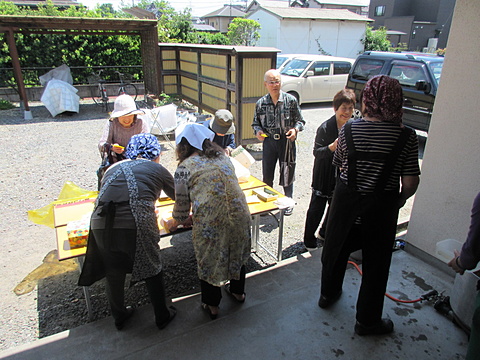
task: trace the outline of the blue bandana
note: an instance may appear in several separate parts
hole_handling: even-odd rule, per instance
[[[127,158],[134,160],[140,157],[149,160],[153,160],[158,157],[161,153],[161,145],[158,140],[155,136],[149,133],[143,133],[132,136],[126,148],[125,154]]]

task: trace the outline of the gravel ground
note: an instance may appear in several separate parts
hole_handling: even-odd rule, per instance
[[[2,257],[0,292],[2,296],[2,306],[0,310],[0,351],[26,343],[87,323],[88,319],[82,288],[75,285],[78,279],[78,267],[75,260],[57,262],[54,230],[46,226],[34,224],[27,219],[27,211],[45,206],[57,198],[64,183],[70,181],[85,189],[96,190],[96,170],[100,161],[97,145],[106,117],[100,107],[82,100],[79,114],[52,117],[41,103],[31,103],[33,120],[24,120],[22,111],[18,109],[0,111],[0,130],[2,141],[0,167],[4,173],[0,180],[0,208],[2,213],[0,231],[1,235]],[[316,128],[333,114],[331,103],[301,106],[307,124],[304,132],[300,133],[298,141],[297,168],[294,197],[297,202],[293,215],[285,218],[283,252],[283,258],[294,256],[305,251],[302,241],[305,213],[308,207],[310,196],[311,169],[313,165],[312,147]],[[199,288],[190,232],[162,239],[165,279],[168,296],[175,297],[198,292]],[[276,252],[277,224],[273,216],[261,217],[260,240],[272,252]],[[91,296],[94,312],[93,321],[110,315],[103,285],[100,282],[91,287]],[[144,284],[137,284],[126,292],[127,305],[141,306],[148,303],[148,296]],[[252,256],[248,264],[248,272],[274,265],[273,258],[261,250]],[[162,164],[173,173],[176,167],[174,152],[165,140],[161,138],[163,147]],[[251,174],[261,179],[261,162],[257,161],[251,168]]]

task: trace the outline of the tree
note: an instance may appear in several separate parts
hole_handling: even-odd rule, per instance
[[[261,29],[261,25],[257,21],[250,19],[238,18],[234,18],[229,25],[227,35],[231,45],[235,45],[254,46],[256,42],[260,37],[260,35],[257,30]]]
[[[387,37],[386,31],[387,31],[385,27],[381,27],[374,31],[373,28],[374,27],[366,26],[365,38],[361,40],[364,45],[364,51],[389,51],[391,44]]]
[[[190,33],[187,39],[187,43],[199,44],[222,45],[229,45],[229,40],[224,34],[218,33],[214,33],[195,31]]]

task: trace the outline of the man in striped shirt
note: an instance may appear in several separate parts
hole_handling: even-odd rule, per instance
[[[393,323],[390,319],[382,318],[383,305],[396,230],[398,211],[415,192],[418,186],[420,171],[418,161],[418,140],[414,131],[403,126],[401,121],[403,96],[401,87],[397,80],[382,75],[371,78],[364,88],[362,103],[363,118],[347,123],[339,133],[338,144],[332,164],[339,167],[340,173],[330,209],[322,258],[322,276],[321,293],[318,305],[322,308],[326,308],[338,300],[341,294],[344,275],[350,253],[360,248],[362,252],[363,278],[358,297],[355,331],[358,335],[378,335],[393,332]]]
[[[286,149],[287,141],[289,141],[291,146],[290,148],[293,153],[293,157],[296,158],[296,150],[295,141],[299,132],[304,129],[305,122],[302,116],[300,108],[295,97],[282,91],[281,88],[281,76],[278,70],[274,69],[269,69],[264,76],[264,84],[268,91],[268,93],[257,101],[252,125],[255,135],[259,141],[263,142],[263,153],[262,162],[263,182],[272,187],[273,185],[276,163],[284,161]],[[284,188],[284,192],[287,197],[293,198],[293,184],[294,176],[292,176],[290,184],[281,183]],[[285,211],[285,215],[291,215],[294,207],[290,207]]]

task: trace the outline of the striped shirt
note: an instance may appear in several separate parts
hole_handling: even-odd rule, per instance
[[[396,143],[401,132],[401,129],[398,124],[386,122],[369,121],[364,119],[354,120],[351,126],[351,132],[356,151],[375,152],[387,154],[391,152]],[[418,160],[418,140],[415,132],[412,131],[389,177],[384,190],[388,191],[398,189],[400,176],[416,176],[420,175],[420,170]],[[379,179],[381,173],[385,165],[385,159],[383,160],[357,160],[357,191],[362,192],[373,192]],[[344,126],[339,133],[338,143],[337,148],[334,154],[333,165],[340,167],[340,178],[346,184],[348,184],[348,152],[344,129]]]

